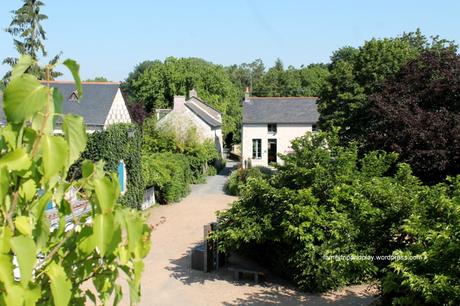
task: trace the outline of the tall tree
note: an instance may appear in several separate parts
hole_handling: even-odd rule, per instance
[[[416,32],[408,33],[396,38],[372,39],[357,49],[349,47],[343,48],[335,52],[331,58],[330,71],[326,84],[321,91],[319,104],[320,118],[320,125],[322,129],[329,130],[334,126],[341,127],[341,138],[345,141],[360,138],[367,122],[364,117],[372,103],[367,97],[379,90],[382,82],[398,73],[401,67],[418,56],[425,49],[439,50],[447,46],[451,49],[455,49],[455,44],[432,36],[430,41],[417,30]]]
[[[41,9],[44,5],[43,1],[35,0],[23,0],[23,4],[21,8],[12,11],[13,17],[9,26],[5,31],[13,36],[14,45],[17,51],[21,55],[29,55],[33,60],[38,61],[39,57],[46,57],[47,54],[44,43],[46,39],[46,33],[41,23],[48,18],[46,15],[41,13]],[[46,69],[41,68],[37,65],[33,65],[28,69],[28,73],[35,75],[40,79],[46,79]],[[8,57],[4,59],[3,63],[13,66],[17,63],[18,58],[12,57]],[[54,66],[59,59],[59,54],[50,61],[50,67]],[[51,78],[61,75],[60,73],[54,72],[51,71]],[[9,79],[10,74],[9,71],[4,78],[4,82]]]
[[[460,56],[450,49],[424,51],[418,58],[404,66],[396,76],[384,82],[380,91],[370,96],[372,106],[369,111],[367,126],[363,133],[366,137],[368,149],[381,149],[398,152],[402,161],[409,163],[412,167],[415,174],[428,183],[436,183],[442,180],[448,175],[456,175],[460,173]]]
[[[173,99],[174,95],[188,95],[189,90],[196,89],[199,97],[223,113],[223,132],[228,144],[239,140],[239,125],[241,121],[241,102],[242,93],[231,81],[224,67],[206,61],[198,58],[180,58],[168,57],[163,61],[157,60],[144,62],[135,67],[134,71],[130,73],[123,86],[124,91],[130,98],[131,103],[140,103],[144,105],[145,109],[148,113],[152,112],[155,108],[168,108],[172,106]]]

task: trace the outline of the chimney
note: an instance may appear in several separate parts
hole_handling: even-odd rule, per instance
[[[245,94],[244,102],[250,102],[250,98],[249,87],[246,87]]]
[[[192,90],[189,91],[189,98],[196,97],[198,97],[197,92],[193,87]]]
[[[185,109],[185,96],[174,96],[174,102],[173,109],[176,110],[180,111]]]

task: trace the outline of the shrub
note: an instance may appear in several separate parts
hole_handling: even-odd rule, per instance
[[[272,171],[268,168],[259,166],[258,167],[243,169],[245,168],[240,168],[232,172],[227,181],[225,185],[225,189],[228,194],[233,195],[240,195],[240,191],[250,178],[268,178],[272,175]]]
[[[176,156],[182,155],[181,159],[186,159],[186,164],[188,168],[188,184],[205,183],[207,175],[215,175],[218,169],[210,169],[216,167],[216,165],[222,165],[221,158],[218,153],[212,140],[208,139],[202,142],[199,139],[196,129],[192,127],[188,129],[177,132],[174,128],[167,125],[161,127],[157,127],[155,118],[150,118],[144,123],[143,130],[143,137],[144,141],[142,150],[147,160],[149,155],[154,155],[160,153],[172,153]],[[179,199],[184,195],[179,196],[167,197],[170,199],[175,198],[174,202]],[[156,185],[153,181],[149,184]],[[161,181],[157,183],[161,186]],[[163,198],[167,203],[166,198]]]
[[[403,226],[401,235],[408,240],[408,247],[394,251],[393,256],[418,256],[423,259],[411,260],[405,260],[397,259],[390,264],[382,283],[382,289],[387,301],[391,301],[395,305],[460,305],[460,197],[460,175],[455,178],[450,178],[446,184],[439,184],[430,188],[424,188],[414,203],[414,209],[413,213]]]
[[[317,135],[307,135],[292,142],[293,153],[283,157],[284,162],[269,180],[259,177],[247,180],[240,190],[241,197],[229,210],[219,214],[220,230],[216,236],[220,242],[220,247],[225,250],[243,250],[275,267],[282,267],[284,274],[293,279],[301,289],[315,291],[323,291],[376,277],[382,263],[370,261],[357,261],[335,260],[329,256],[340,255],[373,255],[388,254],[404,244],[404,240],[397,231],[410,214],[412,207],[411,200],[419,189],[420,183],[411,173],[408,165],[398,165],[393,175],[385,175],[393,170],[396,155],[383,152],[372,152],[362,158],[358,157],[357,145],[342,147],[337,145],[338,136],[321,133]]]
[[[187,158],[183,155],[166,152],[149,155],[143,155],[142,162],[143,174],[145,179],[146,187],[151,187],[152,185],[155,189],[155,195],[158,202],[163,204],[177,201],[187,195],[190,189],[189,187],[191,174]]]
[[[72,168],[72,176],[76,178],[82,177],[79,169],[82,161],[86,159],[94,161],[104,160],[105,164],[104,169],[110,172],[117,172],[118,163],[122,159],[126,165],[127,179],[127,190],[125,194],[119,198],[120,203],[126,206],[139,209],[142,203],[144,194],[145,186],[142,173],[141,158],[142,135],[138,127],[133,124],[116,124],[111,126],[106,130],[94,133],[89,135],[86,149],[82,154],[80,159]],[[128,130],[134,133],[133,137],[128,137]]]

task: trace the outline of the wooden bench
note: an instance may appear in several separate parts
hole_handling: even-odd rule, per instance
[[[233,267],[229,267],[228,270],[232,272],[233,272],[233,276],[234,280],[240,280],[242,274],[252,275],[253,276],[254,282],[258,283],[260,279],[261,278],[265,278],[265,273],[263,272],[245,269],[241,268]]]

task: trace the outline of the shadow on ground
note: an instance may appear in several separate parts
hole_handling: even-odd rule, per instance
[[[223,281],[231,283],[235,286],[253,286],[258,288],[255,292],[245,293],[244,297],[236,299],[230,302],[225,302],[221,305],[229,306],[246,305],[284,305],[288,306],[307,305],[317,306],[324,305],[349,306],[363,306],[370,305],[376,300],[375,296],[377,292],[375,288],[370,286],[366,289],[366,285],[351,287],[342,291],[332,292],[325,294],[312,294],[300,292],[295,289],[284,281],[276,278],[268,278],[266,283],[256,285],[252,282],[240,281],[234,281],[232,275],[225,267],[213,272],[207,273],[191,269],[191,260],[190,256],[192,248],[179,258],[170,260],[170,264],[164,268],[170,272],[170,276],[189,286],[193,284],[205,284],[205,282]]]
[[[271,286],[269,290],[264,290],[260,292],[250,294],[246,294],[246,297],[236,299],[231,302],[225,302],[222,304],[226,306],[255,305],[278,305],[295,306],[299,305],[320,306],[328,305],[341,306],[366,306],[372,304],[376,299],[370,295],[369,296],[357,295],[354,291],[347,290],[340,292],[340,296],[330,295],[301,294],[295,291],[291,290],[286,291],[285,287],[281,287],[274,285],[276,286]]]
[[[171,272],[170,276],[178,280],[179,280],[186,285],[190,285],[196,283],[204,284],[205,281],[212,281],[221,280],[225,281],[230,282],[235,285],[246,285],[246,282],[238,282],[233,280],[232,275],[225,267],[218,270],[207,273],[200,271],[191,269],[191,250],[202,242],[197,243],[178,259],[174,259],[170,260],[170,265],[167,267],[165,269]]]

